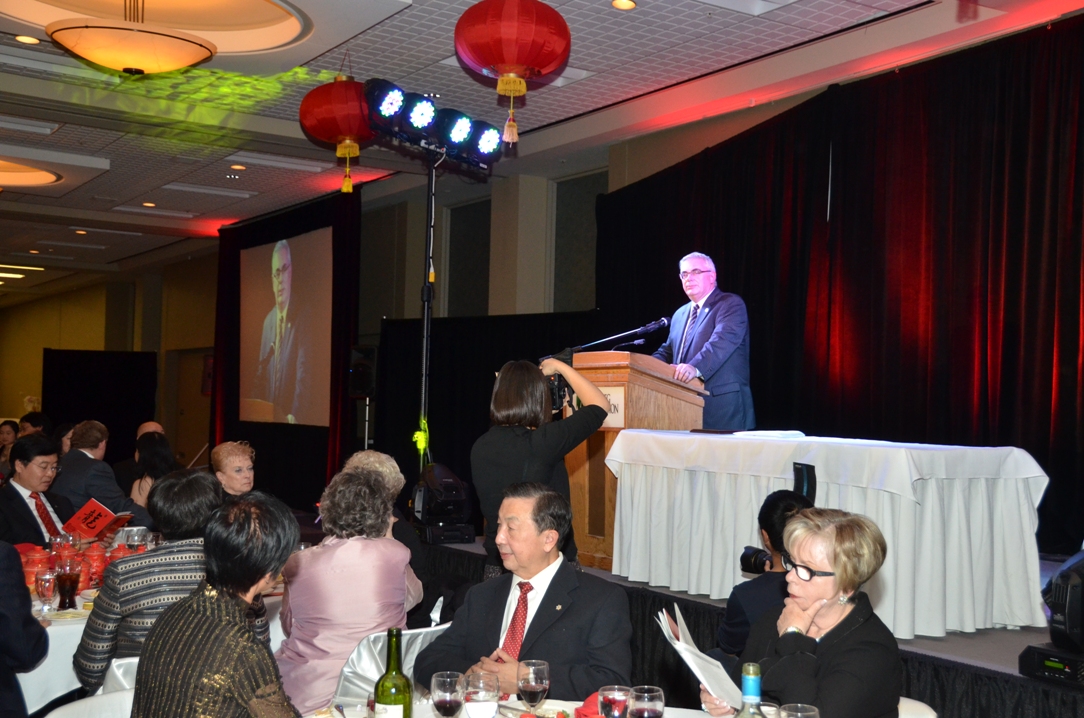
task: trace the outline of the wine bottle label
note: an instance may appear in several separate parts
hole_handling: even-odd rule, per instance
[[[404,705],[393,705],[376,703],[374,713],[377,718],[403,718],[404,712]]]

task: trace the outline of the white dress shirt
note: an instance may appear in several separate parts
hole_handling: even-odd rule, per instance
[[[47,539],[49,538],[49,533],[37,511],[36,503],[31,496],[31,491],[12,479],[11,484],[23,498],[27,504],[32,515],[38,524],[43,536]],[[42,501],[58,529],[63,530],[63,523],[58,517],[49,501],[42,495]]]
[[[530,579],[522,579],[514,576],[512,586],[506,604],[500,636],[499,645],[503,646],[506,634],[513,617],[520,594],[519,584],[527,580],[533,588],[527,595],[527,616],[524,631],[525,636],[543,598],[551,582],[564,560],[563,554],[559,552],[558,559]]]

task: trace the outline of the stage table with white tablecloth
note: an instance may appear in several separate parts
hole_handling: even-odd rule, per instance
[[[801,436],[795,432],[745,432],[731,435],[640,430],[622,430],[605,461],[618,480],[615,514],[613,573],[634,581],[725,599],[735,584],[745,581],[738,560],[744,545],[760,546],[756,514],[771,491],[794,488],[794,462],[815,466],[817,489],[815,505],[863,514],[877,523],[888,543],[888,558],[879,573],[865,587],[879,616],[899,639],[994,627],[1047,626],[1040,594],[1036,509],[1049,479],[1028,452],[1012,447],[964,447]]]

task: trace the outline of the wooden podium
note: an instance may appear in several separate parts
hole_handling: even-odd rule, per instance
[[[671,366],[649,355],[613,351],[580,353],[573,356],[573,366],[606,394],[611,402],[610,416],[602,428],[566,455],[565,460],[570,482],[574,535],[581,564],[608,570],[612,569],[613,539],[617,478],[605,465],[605,458],[619,432],[626,427],[661,430],[689,430],[702,428],[704,390],[696,386],[675,381]]]

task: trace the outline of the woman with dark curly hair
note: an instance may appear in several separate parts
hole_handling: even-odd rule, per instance
[[[361,468],[337,474],[321,496],[319,507],[323,531],[329,535],[318,546],[293,554],[283,570],[286,585],[280,617],[286,638],[276,654],[286,692],[299,712],[306,715],[331,704],[340,672],[362,637],[394,627],[406,627],[406,612],[421,601],[424,590],[409,565],[410,551],[392,537],[392,503],[383,476],[376,470]]]

